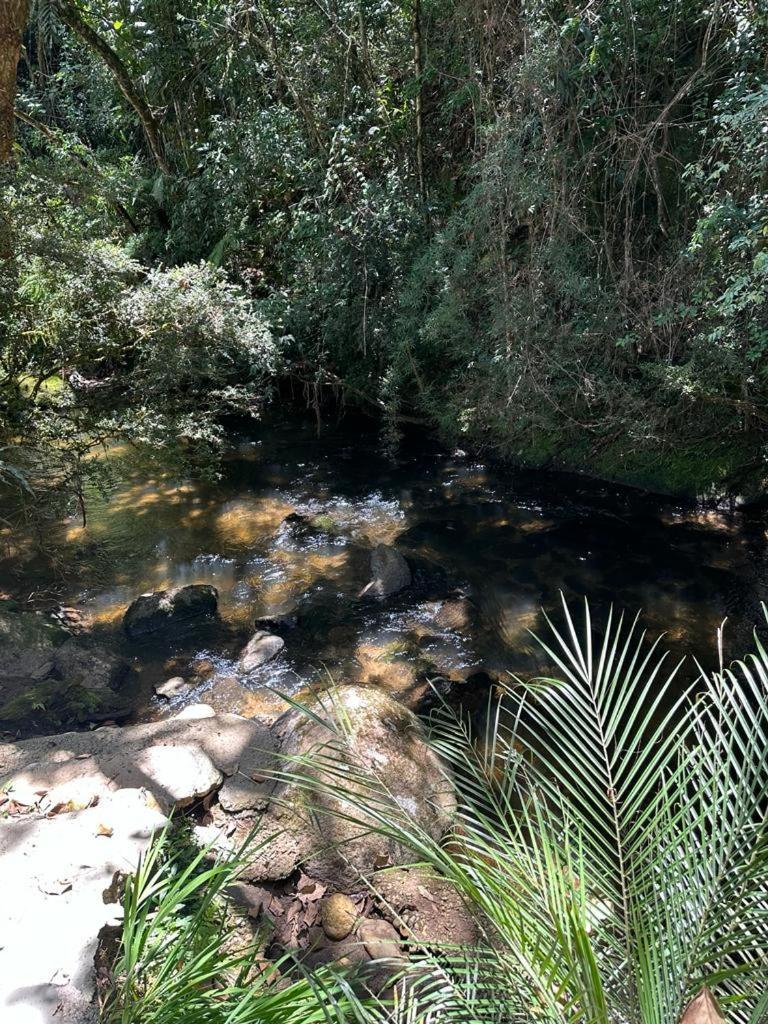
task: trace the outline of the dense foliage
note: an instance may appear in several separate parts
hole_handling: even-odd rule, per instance
[[[759,490],[765,470],[768,235],[768,85],[764,58],[768,15],[759,0],[637,0],[565,5],[556,0],[476,3],[466,0],[192,0],[34,0],[18,71],[18,171],[6,174],[3,244],[21,255],[5,267],[3,366],[5,389],[42,372],[45,353],[87,375],[96,361],[113,370],[131,366],[140,329],[126,290],[170,267],[195,267],[214,317],[220,299],[225,334],[243,315],[256,317],[239,353],[214,353],[212,344],[177,356],[229,403],[233,382],[274,372],[274,351],[252,341],[262,319],[284,343],[282,373],[299,381],[315,406],[344,399],[381,413],[389,431],[412,419],[521,461],[561,465],[690,493]],[[165,417],[188,414],[190,393],[164,384],[177,361],[143,393],[161,358],[124,381],[126,411],[134,400],[153,439]],[[174,330],[191,326],[196,313],[187,305]],[[4,435],[16,437],[5,411]]]

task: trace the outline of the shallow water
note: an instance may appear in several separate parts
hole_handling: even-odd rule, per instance
[[[314,434],[313,425],[298,417],[271,421],[234,446],[218,483],[178,479],[168,470],[149,469],[135,457],[112,452],[116,480],[105,495],[90,495],[86,528],[77,516],[50,525],[44,540],[56,559],[37,557],[30,537],[8,532],[6,556],[0,563],[0,589],[10,595],[76,607],[90,630],[125,653],[136,671],[128,693],[136,718],[154,717],[199,699],[252,715],[273,701],[264,686],[291,692],[328,679],[358,679],[381,685],[415,701],[428,677],[465,679],[481,672],[496,678],[511,672],[530,675],[548,671],[548,660],[529,633],[546,634],[543,609],[559,619],[559,592],[572,602],[587,594],[596,618],[604,618],[610,605],[637,613],[652,636],[664,632],[675,655],[695,653],[706,665],[715,664],[715,630],[728,615],[727,650],[741,655],[765,590],[765,524],[742,515],[705,512],[569,476],[496,469],[461,452],[446,452],[427,440],[410,438],[394,461],[383,454],[376,431],[358,424]],[[129,601],[142,592],[198,582],[214,584],[220,595],[220,621],[171,638],[128,645],[119,627]],[[384,604],[358,596],[368,580],[369,550],[378,542],[393,543],[412,561],[414,586]],[[279,658],[245,679],[236,675],[236,654],[251,633],[256,616],[297,615],[297,626],[285,632],[286,646]],[[330,517],[333,535],[296,541],[282,522],[291,511]],[[178,673],[195,682],[192,693],[169,704],[152,696],[154,682]]]

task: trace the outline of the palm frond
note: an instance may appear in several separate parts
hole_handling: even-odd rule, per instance
[[[439,844],[409,819],[373,771],[339,771],[343,728],[316,760],[295,758],[282,778],[333,797],[332,812],[389,836],[449,880],[475,910],[485,941],[472,955],[477,984],[467,985],[467,971],[449,950],[425,950],[425,962],[446,972],[454,987],[472,995],[473,1007],[446,1002],[440,1020],[498,1019],[627,1024],[671,1024],[703,985],[711,986],[732,1021],[752,1024],[765,1017],[768,935],[768,845],[766,831],[768,780],[768,656],[760,644],[749,658],[709,678],[700,673],[688,682],[657,641],[649,644],[637,624],[610,613],[602,630],[595,629],[586,603],[581,628],[563,603],[564,629],[551,628],[551,640],[538,640],[555,668],[555,678],[504,684],[489,705],[486,732],[478,741],[461,715],[442,703],[431,718],[431,741],[458,787],[459,803],[454,832]],[[493,1017],[492,1002],[503,992],[506,1016]]]

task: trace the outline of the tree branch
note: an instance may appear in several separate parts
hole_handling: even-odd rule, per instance
[[[120,91],[139,117],[150,150],[159,169],[166,175],[171,175],[172,171],[165,157],[159,124],[145,99],[136,88],[124,63],[112,48],[83,18],[75,5],[68,0],[58,0],[58,10],[62,21],[83,40],[83,42],[101,58],[110,70]]]

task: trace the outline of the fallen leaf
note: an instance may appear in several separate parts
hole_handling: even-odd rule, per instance
[[[84,810],[98,803],[98,795],[89,795],[82,798],[74,798],[62,801],[52,806],[48,814],[49,817],[63,813],[71,813],[77,811]]]
[[[103,823],[99,823],[96,834],[97,836],[112,837],[114,831],[112,827]]]
[[[680,1024],[726,1024],[717,1002],[709,988],[704,986],[685,1009],[680,1020]]]
[[[65,893],[72,888],[72,882],[68,879],[41,879],[38,883],[38,887],[43,893],[51,895],[60,895]]]

